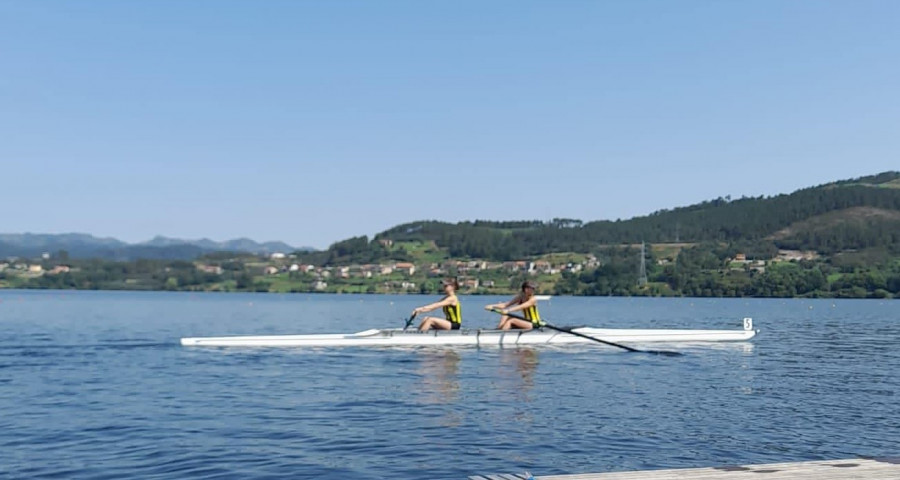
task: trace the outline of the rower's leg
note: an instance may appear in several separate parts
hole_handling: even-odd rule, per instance
[[[441,318],[433,317],[426,317],[422,322],[419,327],[419,331],[425,332],[431,329],[450,330],[452,326],[450,321]]]
[[[502,316],[498,325],[497,329],[502,330],[507,330],[510,328],[509,323],[510,317],[503,315],[505,316]]]
[[[508,323],[508,327],[523,330],[530,330],[533,328],[533,324],[529,321],[514,318],[510,318],[510,320]]]
[[[427,332],[432,327],[432,323],[433,317],[425,317],[421,323],[420,322],[419,331],[422,332]]]
[[[452,330],[452,325],[449,320],[439,318],[431,317],[431,324],[432,328],[436,329],[445,330]]]

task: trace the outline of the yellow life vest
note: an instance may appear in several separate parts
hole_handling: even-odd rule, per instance
[[[523,310],[523,316],[528,320],[535,326],[539,326],[542,324],[538,310],[536,304]]]
[[[442,309],[446,319],[452,323],[461,324],[461,306],[458,299],[455,305],[448,305],[443,307]]]

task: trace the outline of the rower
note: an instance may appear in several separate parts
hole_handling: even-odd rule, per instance
[[[521,287],[521,293],[508,302],[489,305],[485,306],[485,310],[499,310],[503,314],[498,325],[497,329],[504,330],[516,329],[529,330],[539,327],[543,325],[540,318],[537,307],[537,299],[535,293],[536,285],[530,281],[524,281]],[[511,317],[506,315],[517,311],[521,311],[525,320]]]
[[[442,285],[445,296],[442,300],[425,306],[419,307],[413,310],[413,315],[421,313],[427,312],[441,308],[445,318],[431,317],[426,317],[421,323],[419,327],[419,332],[425,332],[431,329],[452,330],[458,330],[461,325],[461,307],[458,299],[456,293],[459,287],[458,283],[456,279],[447,279],[442,281]]]

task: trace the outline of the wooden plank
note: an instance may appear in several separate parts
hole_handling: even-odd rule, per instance
[[[861,480],[900,480],[900,463],[892,459],[851,459],[841,460],[780,463],[758,465],[747,465],[704,468],[602,473],[567,475],[539,476],[535,480],[683,480],[687,479],[706,480],[725,480],[748,479],[747,474],[752,472],[754,478],[765,480],[843,480],[851,478]]]
[[[527,479],[526,475],[522,474],[491,474],[487,475],[482,475],[468,476],[469,480],[525,480]]]
[[[756,465],[740,465],[705,468],[677,469],[564,475],[536,476],[534,480],[718,480],[747,480],[750,473],[753,479],[766,480],[846,480],[851,478],[857,480],[900,480],[900,457],[896,458],[864,458],[837,460],[777,463]],[[505,475],[471,476],[469,480],[514,480],[526,478],[521,475]]]

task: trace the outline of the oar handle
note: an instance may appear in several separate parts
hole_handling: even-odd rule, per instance
[[[403,329],[404,331],[408,329],[412,324],[413,321],[417,315],[417,312],[414,311],[406,321],[405,325]]]
[[[514,318],[534,323],[533,321],[522,316],[511,313],[505,313],[501,310],[494,308],[489,310],[496,314],[505,315]],[[537,325],[542,326],[546,326],[546,323],[542,322],[543,321],[538,321]]]

